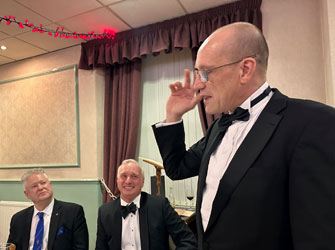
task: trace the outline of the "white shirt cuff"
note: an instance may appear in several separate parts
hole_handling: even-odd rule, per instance
[[[155,127],[158,128],[166,126],[174,125],[182,122],[182,120],[179,121],[167,123],[164,121],[160,122],[155,124]]]

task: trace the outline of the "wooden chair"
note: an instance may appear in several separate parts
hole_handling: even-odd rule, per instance
[[[161,170],[164,169],[163,165],[160,163],[153,160],[141,157],[138,158],[152,165],[156,168],[156,179],[157,191],[157,195],[161,195],[160,191],[161,181]],[[196,219],[195,212],[194,213],[185,219],[185,223],[189,226],[191,230],[194,234],[197,239],[196,223]],[[175,249],[175,247],[171,239],[170,240],[170,249]]]

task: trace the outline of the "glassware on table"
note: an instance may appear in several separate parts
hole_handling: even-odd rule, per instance
[[[15,250],[16,248],[16,246],[12,243],[0,243],[0,250]]]
[[[168,198],[170,203],[172,207],[175,207],[176,203],[175,205],[175,197],[173,192],[173,188],[171,186],[169,189],[169,194]]]
[[[193,207],[194,192],[192,187],[192,183],[191,182],[189,186],[186,186],[186,197],[188,201],[187,204],[188,202],[188,207],[191,209],[193,209],[194,205]]]

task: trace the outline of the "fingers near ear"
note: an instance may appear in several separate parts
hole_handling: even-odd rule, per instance
[[[169,89],[170,87],[171,92],[175,92],[182,88],[182,83],[180,82],[177,82],[169,84]]]
[[[194,100],[196,104],[200,103],[200,101],[204,98],[200,95],[196,95],[194,99]]]
[[[190,88],[190,84],[191,86],[190,81],[191,83],[190,76],[190,71],[189,69],[185,69],[184,72],[184,87],[189,88]]]
[[[175,87],[173,83],[172,83],[170,84],[169,85],[170,90],[173,94],[176,90]]]
[[[174,85],[177,90],[183,88],[182,83],[180,82],[175,82]]]

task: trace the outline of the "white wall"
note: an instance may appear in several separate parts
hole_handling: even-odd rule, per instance
[[[261,9],[263,14],[263,31],[269,45],[270,52],[268,74],[268,79],[271,86],[279,88],[282,92],[288,96],[314,100],[326,103],[326,93],[323,48],[321,26],[321,2],[317,0],[263,0]]]
[[[326,89],[327,103],[334,106],[335,104],[335,81],[334,83],[335,75],[335,17],[335,1],[331,0],[321,0],[321,14],[323,45],[323,50],[325,66],[324,72],[325,70]]]

